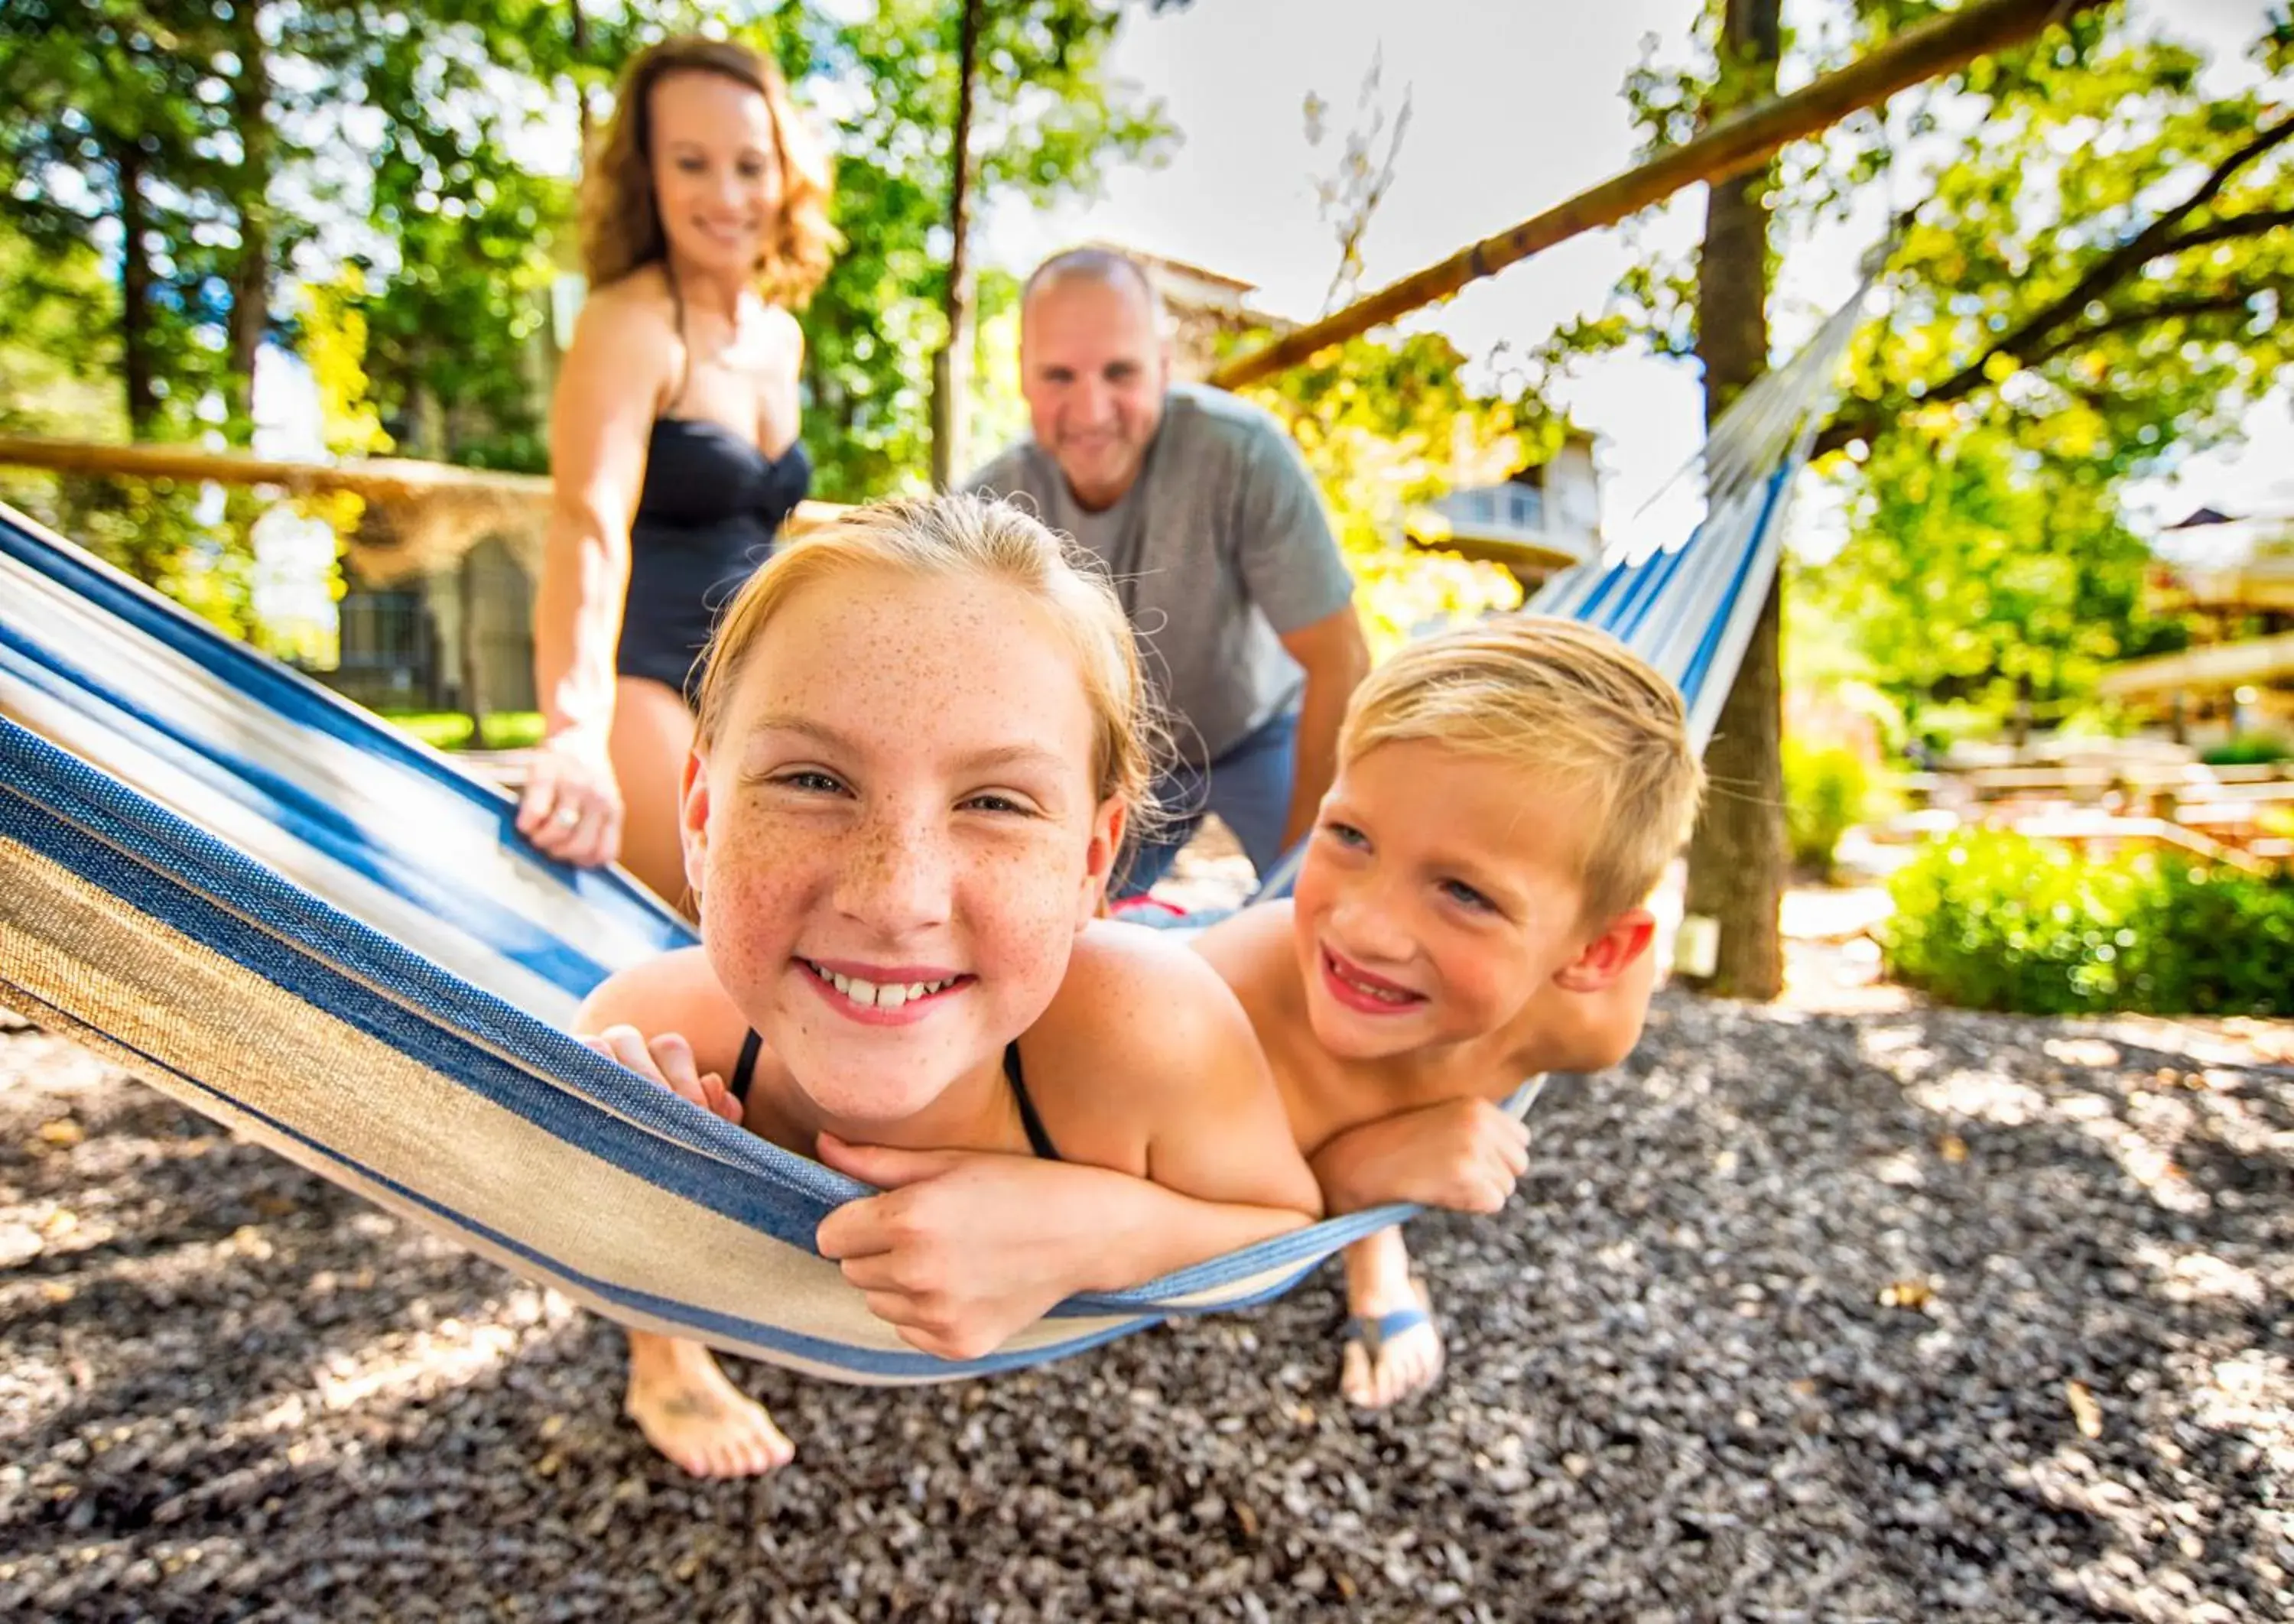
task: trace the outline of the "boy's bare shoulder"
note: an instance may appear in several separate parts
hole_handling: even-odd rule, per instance
[[[1214,924],[1192,938],[1193,950],[1217,969],[1231,984],[1287,970],[1292,954],[1293,903],[1287,897],[1246,906]]]

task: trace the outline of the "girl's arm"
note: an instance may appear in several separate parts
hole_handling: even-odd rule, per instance
[[[846,1206],[822,1225],[818,1243],[869,1296],[870,1306],[915,1346],[948,1357],[978,1357],[1073,1293],[1126,1289],[1187,1265],[1301,1228],[1322,1212],[1319,1189],[1296,1146],[1266,1064],[1241,1006],[1210,968],[1178,945],[1154,938],[1079,955],[1053,1011],[1029,1037],[1029,1071],[1070,1085],[1038,1100],[1054,1137],[1070,1155],[1104,1157],[1127,1141],[1147,1178],[1084,1162],[960,1153],[913,1154],[822,1141],[823,1160],[891,1193]]]
[[[739,1126],[743,1117],[742,1105],[730,1095],[720,1068],[728,1042],[721,996],[712,997],[715,983],[701,948],[674,950],[614,972],[593,988],[576,1014],[572,1029],[581,1042],[600,1054]],[[712,1062],[712,1069],[703,1070],[701,1056]]]
[[[621,289],[594,296],[582,309],[553,400],[551,432],[553,495],[534,612],[534,667],[544,735],[521,801],[517,826],[545,854],[586,867],[612,862],[620,850],[622,808],[607,749],[614,709],[616,652],[629,576],[630,525],[642,483],[652,423],[668,359],[658,321]]]

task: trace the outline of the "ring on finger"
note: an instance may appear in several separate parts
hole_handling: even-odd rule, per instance
[[[578,809],[570,806],[557,808],[552,816],[551,822],[558,827],[570,830],[579,825],[582,816]]]

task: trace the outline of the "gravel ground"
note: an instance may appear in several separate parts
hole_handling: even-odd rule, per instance
[[[1531,1176],[1502,1220],[1415,1227],[1452,1340],[1445,1384],[1395,1417],[1350,1415],[1332,1393],[1334,1306],[1326,1275],[1267,1310],[1162,1329],[1037,1374],[924,1391],[870,1393],[743,1369],[800,1443],[796,1465],[763,1482],[688,1483],[617,1419],[620,1339],[613,1328],[246,1147],[76,1050],[20,1027],[0,1035],[0,1618],[1312,1619],[1346,1604],[1366,1619],[2219,1620],[2294,1618],[2294,1387],[2288,1304],[2294,1264],[2294,1073],[2212,1045],[2148,1047],[2104,1028],[1916,1009],[1846,1017],[1664,1000],[1628,1068],[1548,1092]]]

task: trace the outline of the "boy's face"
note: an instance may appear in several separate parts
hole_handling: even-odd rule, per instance
[[[1575,961],[1594,932],[1582,922],[1582,860],[1592,832],[1579,797],[1544,791],[1523,769],[1429,740],[1379,744],[1340,769],[1311,837],[1294,896],[1295,939],[1311,1024],[1322,1047],[1342,1059],[1370,1060],[1477,1040],[1509,1027],[1540,989]]]

